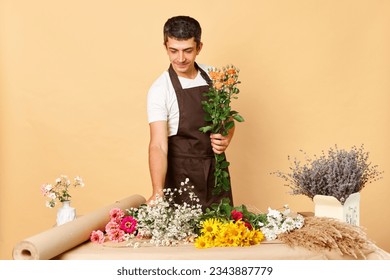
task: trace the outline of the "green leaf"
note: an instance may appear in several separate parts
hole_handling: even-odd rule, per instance
[[[230,206],[231,202],[230,199],[225,197],[223,199],[222,197],[221,203],[224,204],[229,204]]]
[[[225,154],[223,153],[221,154],[215,154],[215,159],[216,157],[217,162],[221,162],[221,161],[225,160]]]
[[[232,207],[228,204],[224,204],[226,203],[222,204],[221,204],[220,208],[222,213],[227,217],[230,217],[230,214],[232,210]]]
[[[237,114],[238,115],[234,115],[233,117],[236,121],[240,122],[244,122],[244,118],[241,116]]]
[[[223,186],[222,186],[224,191],[229,191],[230,187],[230,182],[227,177],[223,177],[222,180]]]
[[[227,130],[227,131],[234,127],[234,121],[230,121],[226,123],[225,124],[225,130]]]
[[[217,187],[219,186],[215,186],[212,192],[213,195],[219,195],[221,193],[221,189],[219,188]]]
[[[230,164],[229,162],[225,161],[224,161],[220,164],[220,168],[224,169],[228,167]]]
[[[204,117],[204,120],[207,122],[211,122],[212,121],[212,117],[208,114],[207,113]]]
[[[199,128],[199,131],[203,132],[204,133],[205,133],[212,130],[212,127],[210,126],[207,126]]]

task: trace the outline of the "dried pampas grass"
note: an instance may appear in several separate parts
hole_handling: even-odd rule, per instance
[[[357,259],[362,257],[364,260],[367,250],[374,250],[375,246],[367,237],[367,235],[361,227],[355,226],[332,218],[311,216],[313,217],[305,217],[305,223],[303,227],[292,232],[280,234],[277,238],[291,247],[300,246],[313,251],[318,251],[326,249],[330,250],[336,250],[343,255],[348,255]]]

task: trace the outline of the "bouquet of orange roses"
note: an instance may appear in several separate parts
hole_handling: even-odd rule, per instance
[[[207,93],[205,93],[207,100],[202,102],[203,109],[206,112],[205,119],[209,124],[198,129],[202,132],[205,133],[209,132],[222,134],[224,136],[228,135],[229,130],[233,128],[236,123],[233,121],[243,122],[244,118],[231,108],[231,100],[236,99],[240,91],[237,86],[240,82],[238,79],[239,69],[232,65],[230,65],[221,69],[215,68],[209,69],[209,75],[212,81],[212,85]],[[225,154],[215,154],[216,166],[214,176],[215,174],[215,186],[214,193],[219,194],[222,190],[227,191],[230,189],[230,181],[228,177],[229,175],[226,169],[230,164],[226,159]]]

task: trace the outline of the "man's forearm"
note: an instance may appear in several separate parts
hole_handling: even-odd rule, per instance
[[[154,194],[158,194],[162,195],[162,191],[164,187],[165,180],[167,169],[167,153],[160,148],[159,147],[151,146],[149,149],[149,169],[152,183],[153,191]]]

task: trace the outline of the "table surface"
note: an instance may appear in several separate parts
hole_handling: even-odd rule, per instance
[[[291,247],[279,241],[267,241],[257,245],[246,247],[218,247],[203,249],[198,249],[192,244],[181,244],[177,246],[167,247],[157,247],[151,244],[142,244],[137,248],[129,247],[124,244],[111,243],[97,244],[88,241],[70,250],[59,255],[54,259],[65,260],[98,260],[132,260],[171,260],[175,259],[186,260],[219,260],[223,259],[236,260],[257,260],[261,259],[266,260],[354,260],[354,256],[342,255],[337,251],[333,250],[312,251],[301,247]],[[359,259],[376,260],[390,260],[390,254],[377,247],[375,249],[366,253],[365,257]]]

